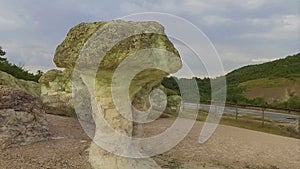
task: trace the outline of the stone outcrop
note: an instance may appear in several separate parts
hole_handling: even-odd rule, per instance
[[[0,148],[5,148],[12,145],[19,144],[27,144],[32,142],[39,141],[46,139],[48,135],[47,124],[44,111],[40,102],[35,96],[28,93],[23,90],[9,87],[8,86],[0,85],[0,144]]]
[[[159,111],[163,111],[163,114],[160,115],[161,118],[176,117],[178,116],[179,112],[181,112],[183,107],[182,100],[181,96],[179,96],[175,91],[166,88],[162,85],[157,88],[158,89],[166,94],[167,95],[162,95],[156,94],[154,97],[155,101],[156,99],[157,101],[152,103],[153,108]],[[156,116],[153,117],[156,118]]]
[[[172,96],[168,96],[167,101],[167,106],[165,112],[164,110],[165,114],[166,114],[170,115],[175,116],[177,117],[179,113],[182,109],[182,98],[178,95],[170,95]]]
[[[50,107],[58,107],[63,111],[66,107],[75,108],[78,118],[88,121],[92,118],[95,122],[95,133],[90,151],[90,159],[95,168],[117,168],[121,166],[124,168],[140,167],[147,168],[156,168],[151,159],[135,160],[116,156],[100,148],[96,143],[98,141],[109,144],[115,154],[130,151],[131,144],[128,140],[112,136],[117,132],[129,137],[142,137],[143,135],[140,124],[124,117],[123,111],[134,120],[142,119],[147,120],[151,114],[152,108],[159,109],[163,106],[155,105],[151,105],[150,94],[154,89],[158,89],[163,78],[169,74],[175,72],[181,68],[181,61],[178,52],[165,34],[162,26],[156,22],[128,22],[117,20],[118,21],[106,22],[83,23],[76,26],[69,31],[65,40],[58,46],[54,57],[54,61],[58,67],[66,69],[62,71],[52,70],[44,74],[40,81],[42,84],[42,94],[43,102]],[[95,90],[91,98],[88,88],[94,84]],[[97,103],[99,112],[92,107],[91,102]],[[127,84],[126,79],[131,73],[135,73]],[[127,107],[127,97],[134,108]],[[113,90],[117,90],[115,98],[113,95]],[[136,112],[145,112],[145,116]],[[100,53],[104,55],[100,59],[99,57]],[[121,93],[125,91],[126,97]],[[160,117],[155,115],[156,111],[154,111],[154,117]],[[101,116],[106,121],[101,120]],[[118,73],[117,79],[114,79]],[[70,96],[74,96],[72,100]]]
[[[5,72],[0,71],[0,85],[4,85],[19,89],[21,89],[31,94],[36,96],[40,96],[40,84],[37,83],[32,81],[27,81],[20,79],[18,79],[9,74]]]
[[[41,83],[41,98],[47,112],[48,113],[59,115],[71,116],[75,116],[75,112],[73,107],[72,96],[72,82],[71,84],[72,76],[72,72],[67,70],[62,71],[53,69],[47,72],[39,79],[39,83]]]

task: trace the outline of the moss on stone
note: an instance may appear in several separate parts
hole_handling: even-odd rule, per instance
[[[79,54],[83,46],[88,39],[102,26],[106,24],[106,22],[94,22],[92,23],[82,23],[72,28],[67,35],[66,39],[57,47],[54,58],[54,61],[57,67],[68,68],[73,68]]]

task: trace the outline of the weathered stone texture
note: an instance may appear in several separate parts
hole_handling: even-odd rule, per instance
[[[6,86],[0,85],[0,142],[1,148],[5,148],[11,145],[20,144],[27,144],[32,142],[39,141],[46,139],[48,135],[47,124],[45,113],[39,100],[34,96],[22,90],[13,88]]]

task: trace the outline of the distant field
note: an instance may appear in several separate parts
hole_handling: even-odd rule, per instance
[[[295,96],[300,96],[300,78],[260,78],[262,79],[257,79],[244,82],[238,86],[245,90],[244,91],[243,93],[246,98],[251,99],[257,98],[259,97],[264,99],[269,103],[273,103],[284,102],[288,101],[290,97]]]

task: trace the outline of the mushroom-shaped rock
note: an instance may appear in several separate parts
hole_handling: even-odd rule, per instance
[[[178,71],[181,67],[182,63],[178,52],[172,43],[165,34],[163,26],[156,22],[136,22],[116,20],[109,22],[83,23],[71,29],[67,35],[67,37],[57,49],[55,54],[54,61],[58,67],[66,68],[64,71],[73,72],[73,76],[60,76],[66,77],[65,82],[71,82],[73,87],[73,105],[79,118],[87,119],[90,113],[96,125],[92,145],[90,151],[90,158],[93,165],[97,168],[134,168],[143,166],[143,168],[156,168],[156,165],[152,163],[151,159],[135,160],[128,158],[119,157],[113,154],[127,156],[121,153],[130,153],[132,147],[132,143],[122,137],[139,137],[143,136],[139,123],[158,116],[150,114],[157,111],[151,111],[153,107],[159,108],[159,105],[152,106],[150,97],[152,92],[160,86],[162,79],[171,73]],[[56,83],[56,78],[48,78],[51,80],[41,82],[47,92],[41,92],[45,95],[58,94],[65,92],[70,92],[66,88],[61,91],[57,89],[52,90]],[[111,147],[104,150],[98,146],[97,140]],[[123,136],[115,136],[116,132]],[[156,96],[159,92],[151,95]],[[135,147],[136,150],[141,147]],[[47,72],[44,76],[48,76]]]

